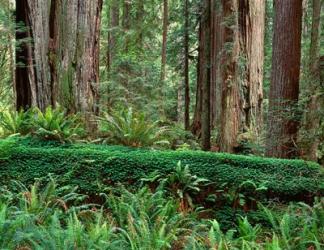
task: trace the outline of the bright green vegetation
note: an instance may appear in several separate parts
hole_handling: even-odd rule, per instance
[[[203,210],[183,211],[179,202],[162,184],[153,191],[146,186],[131,192],[123,187],[106,189],[101,195],[104,201],[102,206],[85,203],[86,196],[77,194],[75,189],[68,187],[58,187],[54,181],[50,181],[43,189],[37,183],[28,189],[18,184],[20,192],[14,193],[2,188],[0,196],[0,249],[7,249],[117,249],[136,249],[140,250],[179,249],[265,249],[273,250],[285,249],[322,249],[324,241],[324,229],[323,225],[324,217],[323,201],[317,200],[312,207],[302,203],[291,205],[283,210],[276,211],[272,209],[261,207],[258,213],[263,216],[267,226],[259,224],[252,224],[247,217],[237,217],[235,226],[227,231],[222,231],[222,227],[217,221],[221,217],[213,214],[211,219],[203,219]]]
[[[98,128],[94,131],[89,132],[84,127],[84,122],[81,118],[81,114],[67,114],[67,111],[59,107],[57,108],[48,107],[43,113],[37,108],[33,108],[26,111],[0,111],[0,137],[5,138],[12,135],[30,135],[35,138],[50,141],[55,141],[63,143],[69,143],[77,141],[99,142],[103,144],[112,144],[136,147],[151,147],[163,149],[167,148],[178,149],[198,149],[199,145],[197,141],[191,133],[170,122],[165,125],[158,121],[153,122],[142,112],[135,112],[132,108],[116,111],[106,112],[95,118],[98,123]]]
[[[67,115],[66,111],[60,108],[53,109],[52,107],[48,107],[43,113],[37,108],[33,108],[26,111],[4,111],[0,112],[0,135],[4,136],[4,137],[16,134],[24,135],[31,134],[41,139],[48,140],[54,140],[62,142],[71,142],[80,137],[84,133],[79,115]]]
[[[131,108],[127,109],[122,109],[119,111],[115,111],[111,114],[105,113],[99,119],[99,126],[102,132],[103,141],[115,144],[120,144],[126,146],[139,147],[148,146],[152,146],[156,142],[162,139],[163,132],[165,132],[165,128],[158,128],[158,122],[150,123],[144,113],[138,113],[134,112]]]
[[[147,122],[145,116],[130,109],[102,116],[99,120],[99,139],[95,140],[99,145],[90,142],[94,139],[85,134],[78,116],[66,116],[65,110],[48,108],[44,113],[34,109],[24,112],[1,112],[0,128],[4,139],[0,139],[0,249],[129,249],[133,250],[180,249],[262,249],[269,250],[322,249],[324,242],[324,199],[319,199],[324,193],[324,169],[316,163],[299,160],[286,160],[188,150],[195,147],[195,143],[184,131],[165,124]],[[165,148],[176,148],[176,151],[160,150]],[[111,146],[107,143],[121,144],[121,146]]]
[[[284,160],[247,156],[209,153],[198,151],[162,151],[147,149],[140,149],[118,146],[111,146],[87,144],[60,144],[53,142],[39,141],[35,139],[21,139],[15,137],[0,141],[0,170],[0,184],[8,184],[12,180],[16,180],[26,184],[32,184],[36,178],[47,176],[49,172],[60,177],[61,184],[78,185],[84,193],[98,194],[98,183],[138,183],[140,179],[156,171],[162,174],[167,174],[171,172],[179,161],[189,166],[192,173],[203,178],[207,178],[212,182],[215,189],[238,188],[245,181],[251,181],[257,186],[266,186],[268,197],[279,197],[285,200],[303,200],[323,193],[323,171],[321,167],[314,163],[297,160]],[[255,195],[255,187],[245,192]]]

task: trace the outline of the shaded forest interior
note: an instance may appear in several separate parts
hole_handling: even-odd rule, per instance
[[[320,250],[324,248],[324,0],[0,0],[0,249],[33,250],[70,250],[75,249],[124,250]]]
[[[92,141],[102,137],[100,117],[123,117],[130,113],[135,117],[142,117],[144,124],[152,124],[159,129],[172,131],[179,136],[159,145],[174,149],[180,148],[201,149],[208,151],[258,155],[281,158],[299,158],[324,163],[324,38],[323,1],[319,0],[106,0],[70,0],[45,1],[41,0],[0,0],[0,111],[28,109],[34,107],[44,112],[48,107],[60,107],[69,115],[80,114],[87,131],[86,138]],[[130,146],[150,146],[154,143],[113,139],[108,142]]]

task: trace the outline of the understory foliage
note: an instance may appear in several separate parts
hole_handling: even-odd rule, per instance
[[[99,126],[102,132],[102,137],[105,137],[104,142],[107,142],[124,145],[125,146],[140,147],[151,146],[160,140],[162,135],[166,128],[158,128],[158,122],[152,122],[148,119],[144,113],[138,112],[134,112],[132,108],[124,109],[117,110],[110,113],[104,113],[102,117],[99,117]]]
[[[194,137],[188,132],[176,125],[171,123],[165,124],[159,121],[153,121],[142,112],[137,112],[130,108],[123,108],[114,110],[110,112],[104,112],[97,118],[98,136],[90,134],[85,130],[85,124],[80,114],[69,114],[61,107],[54,108],[49,107],[43,112],[37,108],[31,108],[26,111],[22,110],[18,111],[10,110],[5,110],[0,112],[0,137],[7,137],[13,135],[19,135],[23,136],[30,135],[48,141],[56,141],[64,143],[69,142],[75,142],[82,139],[88,138],[92,142],[107,144],[113,144],[134,147],[149,147],[163,149],[176,149],[180,150],[199,149],[199,145]]]
[[[79,115],[68,115],[65,110],[60,107],[56,108],[49,107],[43,112],[37,108],[32,108],[26,111],[21,110],[17,111],[8,110],[0,112],[0,131],[5,137],[16,134],[25,135],[30,134],[44,140],[51,140],[63,142],[71,142],[83,135],[83,131],[82,124]]]
[[[222,230],[222,226],[218,221],[219,217],[202,219],[198,210],[183,213],[180,209],[181,204],[167,190],[161,187],[153,191],[145,186],[132,191],[122,186],[118,187],[108,187],[101,195],[105,201],[102,206],[85,202],[86,196],[77,194],[75,189],[70,187],[58,187],[53,179],[45,187],[37,183],[27,189],[17,183],[20,191],[14,194],[2,186],[0,197],[0,249],[122,249],[146,250],[157,249],[254,249],[267,249],[271,250],[284,249],[322,249],[324,241],[324,232],[323,223],[324,217],[323,200],[317,200],[313,206],[300,203],[291,205],[278,210],[260,207],[259,213],[263,214],[269,223],[269,227],[258,224],[253,224],[245,217],[238,217],[236,226],[226,231]]]
[[[323,169],[315,163],[298,160],[285,160],[266,158],[213,153],[198,151],[171,151],[151,149],[140,149],[129,147],[86,144],[63,144],[31,138],[12,137],[4,140],[0,140],[0,157],[1,161],[0,180],[0,185],[9,185],[11,180],[16,180],[28,185],[32,184],[35,178],[41,178],[50,173],[60,176],[59,181],[62,185],[70,184],[79,186],[83,192],[91,194],[99,193],[97,183],[125,183],[138,184],[142,178],[153,172],[157,172],[164,177],[173,172],[177,163],[181,161],[184,166],[189,165],[191,174],[203,178],[208,178],[213,184],[213,190],[225,190],[229,193],[233,193],[232,197],[237,197],[236,190],[255,199],[264,198],[279,198],[286,201],[296,200],[301,201],[309,201],[315,196],[319,196],[324,192],[323,181]],[[242,199],[238,198],[238,203],[243,203]]]
[[[5,136],[13,135],[14,134],[18,134],[25,135],[29,133],[31,128],[30,120],[31,116],[30,111],[26,111],[26,112],[22,110],[18,111],[9,110],[5,110],[5,111],[0,112],[0,132]]]

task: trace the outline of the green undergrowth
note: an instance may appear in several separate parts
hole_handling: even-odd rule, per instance
[[[121,249],[140,250],[166,250],[170,249],[187,250],[207,250],[211,249],[228,250],[286,250],[323,249],[324,237],[323,219],[324,219],[323,200],[316,199],[312,207],[304,203],[293,203],[288,206],[271,208],[260,205],[259,214],[263,216],[263,222],[253,222],[251,216],[236,215],[233,219],[236,223],[227,228],[220,222],[228,218],[220,214],[214,214],[207,218],[202,218],[203,209],[195,210],[182,210],[181,201],[173,196],[169,191],[161,186],[153,192],[147,185],[131,191],[122,186],[108,188],[101,194],[104,200],[103,205],[84,203],[86,197],[78,193],[76,188],[69,186],[59,187],[53,179],[42,188],[38,182],[28,188],[16,182],[19,187],[15,193],[0,186],[0,249],[58,249],[62,250],[79,249],[117,250]]]
[[[286,160],[216,153],[210,153],[198,151],[159,151],[147,149],[140,149],[118,146],[109,146],[89,144],[59,144],[55,142],[45,142],[28,138],[13,137],[0,141],[0,185],[10,185],[11,180],[16,180],[26,184],[32,184],[37,178],[41,178],[51,173],[60,177],[58,181],[62,184],[66,184],[79,186],[80,190],[85,193],[94,195],[101,191],[97,188],[102,184],[126,183],[134,185],[138,184],[140,179],[155,171],[164,174],[168,174],[180,160],[183,165],[189,165],[191,172],[200,177],[209,179],[215,189],[223,188],[239,187],[243,182],[248,180],[267,188],[267,197],[277,197],[283,200],[306,200],[323,193],[324,189],[323,182],[323,169],[317,164],[300,160]]]

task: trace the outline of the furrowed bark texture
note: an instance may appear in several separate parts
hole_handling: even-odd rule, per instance
[[[222,61],[224,66],[222,74],[222,109],[221,118],[220,141],[220,150],[226,152],[233,152],[233,148],[237,145],[237,137],[240,131],[241,126],[240,122],[242,110],[239,81],[238,80],[238,62],[240,50],[238,27],[238,2],[235,0],[223,0],[223,14],[225,23],[224,32],[224,51]]]
[[[26,108],[32,106],[36,106],[43,110],[50,105],[54,106],[59,103],[71,112],[77,112],[92,113],[97,111],[98,89],[99,78],[98,74],[99,68],[99,32],[101,16],[102,0],[87,1],[77,0],[66,1],[66,0],[49,1],[33,0],[24,0],[20,1],[16,1],[17,11],[17,22],[22,21],[26,27],[26,32],[17,32],[18,41],[27,40],[17,54],[17,63],[22,62],[25,66],[17,67],[17,82],[16,86],[17,92],[17,108]]]
[[[210,124],[211,128],[216,128],[219,132],[219,146],[221,151],[230,152],[235,152],[244,134],[251,131],[258,131],[262,123],[262,104],[263,96],[262,92],[263,72],[263,65],[264,25],[265,11],[264,0],[224,0],[220,3],[214,0],[211,0],[211,13],[209,16],[210,34],[206,34],[209,28],[203,27],[204,23],[201,23],[199,42],[200,40],[198,71],[197,94],[196,107],[192,130],[197,135],[199,135],[203,119],[201,115],[202,111],[202,98],[204,94],[203,83],[208,80],[210,83]],[[208,64],[209,57],[210,55],[209,73],[203,70],[204,65]],[[208,40],[210,44],[209,52],[205,49]]]
[[[320,129],[321,117],[323,117],[321,107],[321,103],[323,103],[323,98],[320,94],[321,90],[320,82],[319,47],[320,35],[321,13],[322,5],[323,1],[319,0],[313,0],[312,3],[313,7],[312,18],[311,42],[310,46],[309,57],[310,62],[309,63],[310,81],[307,87],[307,98],[308,100],[305,113],[304,119],[304,123],[305,135],[303,136],[301,145],[303,149],[302,157],[306,159],[306,160],[317,161],[317,152],[320,142]]]
[[[211,127],[216,129],[219,131],[220,127],[221,117],[221,108],[222,78],[221,73],[222,75],[222,63],[221,58],[224,44],[223,40],[224,32],[224,27],[222,24],[223,20],[222,7],[220,2],[213,0],[212,5],[215,8],[212,8],[211,29],[212,30],[211,45],[211,53],[212,59],[211,57],[212,62],[211,67]]]
[[[265,0],[239,0],[239,19],[240,51],[240,57],[245,61],[245,66],[240,74],[242,79],[241,93],[243,94],[243,115],[242,120],[243,126],[240,132],[251,132],[257,135],[261,132],[262,118],[263,86],[263,75],[264,53],[264,39],[265,17]]]
[[[202,26],[205,32],[206,39],[203,53],[204,57],[204,63],[202,66],[202,73],[204,76],[204,81],[202,81],[202,101],[201,128],[201,132],[202,150],[210,150],[211,146],[211,100],[210,102],[211,94],[211,81],[212,55],[211,50],[212,46],[211,45],[213,38],[211,31],[211,24],[212,4],[213,0],[206,0],[205,3],[204,13],[202,22]]]
[[[264,47],[265,0],[233,0],[231,1],[223,1],[223,6],[225,26],[224,39],[225,45],[223,54],[223,58],[222,101],[220,137],[220,150],[227,152],[235,152],[242,142],[250,139],[249,133],[257,134],[261,131],[262,121],[263,81]]]
[[[202,116],[203,89],[202,87],[204,82],[210,81],[210,87],[208,91],[210,92],[210,128],[215,128],[217,119],[219,122],[221,94],[220,93],[220,88],[221,80],[219,76],[221,69],[220,55],[222,50],[222,35],[223,29],[221,25],[222,20],[222,16],[219,5],[218,8],[215,0],[211,0],[210,3],[211,8],[210,8],[209,12],[205,10],[206,8],[206,1],[204,10],[202,13],[199,28],[199,45],[198,52],[197,75],[196,103],[193,121],[191,127],[192,132],[197,136],[201,136]],[[204,69],[209,67],[208,72]],[[205,47],[207,43],[208,48]]]
[[[272,77],[271,81],[269,101],[268,130],[266,154],[267,156],[283,158],[293,158],[298,154],[296,146],[296,140],[299,122],[296,116],[296,110],[298,101],[299,89],[299,76],[300,70],[301,48],[302,11],[302,0],[292,0],[288,1],[274,0],[275,13],[273,46]]]

